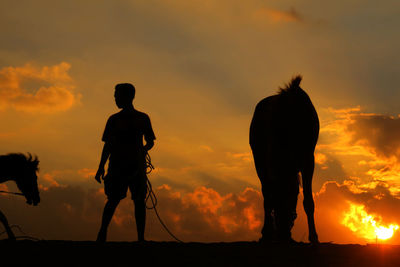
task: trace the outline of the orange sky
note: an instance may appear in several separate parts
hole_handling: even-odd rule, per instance
[[[42,238],[91,240],[95,238],[105,198],[101,186],[93,181],[102,146],[100,139],[108,116],[118,111],[113,102],[113,86],[120,82],[132,82],[137,87],[136,108],[149,114],[157,137],[156,144],[151,154],[156,169],[150,176],[159,198],[160,214],[181,239],[188,241],[226,241],[258,239],[263,217],[262,198],[248,143],[248,130],[254,107],[259,100],[274,93],[295,74],[300,73],[304,76],[302,87],[308,92],[319,114],[321,125],[320,137],[316,151],[317,164],[313,184],[316,203],[316,225],[321,240],[342,243],[372,243],[358,229],[353,231],[342,223],[346,212],[351,211],[351,203],[364,206],[364,210],[383,225],[400,224],[400,139],[398,51],[399,2],[386,0],[377,4],[373,1],[338,1],[322,4],[317,1],[212,1],[117,1],[110,2],[87,1],[78,4],[67,1],[3,1],[0,11],[0,130],[1,154],[12,152],[30,152],[39,155],[42,202],[38,207],[28,207],[22,199],[0,195],[0,206],[12,223],[21,225],[25,231]],[[131,202],[126,199],[119,208],[110,229],[110,240],[136,240]],[[170,240],[150,211],[146,238],[156,240]],[[307,241],[307,229],[300,196],[298,215],[293,233],[296,240]],[[398,230],[390,240],[381,241],[400,245],[400,235]]]

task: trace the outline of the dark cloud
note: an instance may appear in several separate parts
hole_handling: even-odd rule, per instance
[[[46,190],[41,192],[41,202],[37,207],[28,206],[23,198],[0,196],[0,205],[3,212],[8,218],[10,224],[20,225],[25,232],[35,237],[47,239],[62,239],[93,240],[96,235],[96,229],[98,228],[101,209],[104,202],[104,198],[94,190],[86,191],[79,187],[60,186],[56,187],[51,187]]]
[[[353,117],[353,121],[347,128],[352,134],[352,144],[360,144],[366,146],[379,156],[383,156],[388,158],[394,156],[399,160],[400,158],[400,117],[396,117],[376,114],[361,114]]]
[[[235,193],[241,192],[243,188],[252,187],[252,185],[245,181],[232,177],[228,181],[221,178],[203,171],[194,171],[190,173],[190,174],[199,186],[201,185],[206,187],[211,188],[222,194]]]
[[[322,163],[316,162],[315,167],[313,182],[313,191],[318,192],[324,184],[328,181],[335,181],[341,183],[348,178],[348,175],[343,167],[342,163],[335,157],[326,153],[326,160]]]

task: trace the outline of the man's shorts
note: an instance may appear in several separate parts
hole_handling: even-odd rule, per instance
[[[104,189],[105,193],[109,199],[120,200],[124,199],[127,195],[128,187],[132,195],[131,196],[132,200],[137,199],[145,199],[147,191],[147,177],[145,171],[140,171],[135,174],[115,174],[108,172],[104,179]]]

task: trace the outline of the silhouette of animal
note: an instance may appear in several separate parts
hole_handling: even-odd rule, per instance
[[[37,174],[39,161],[37,157],[33,158],[30,154],[27,156],[23,154],[17,153],[12,153],[5,155],[0,155],[0,183],[12,180],[15,182],[18,188],[22,193],[25,196],[27,204],[36,206],[40,201],[40,199],[37,181]],[[3,224],[8,235],[9,239],[15,240],[15,237],[8,223],[6,216],[0,211],[0,220]]]
[[[314,202],[312,194],[312,181],[315,161],[314,152],[319,133],[319,121],[317,113],[308,95],[300,86],[302,76],[297,75],[276,94],[265,98],[257,104],[251,123],[249,140],[257,173],[261,183],[264,200],[264,206],[265,218],[260,241],[271,241],[292,242],[291,231],[297,216],[296,211],[297,199],[299,191],[300,175],[303,186],[303,206],[307,216],[309,235],[309,242],[318,243],[318,237],[316,231],[314,219]]]

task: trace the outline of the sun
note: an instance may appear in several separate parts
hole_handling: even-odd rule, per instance
[[[399,226],[397,225],[392,225],[392,224],[388,226],[390,227],[386,227],[380,226],[375,229],[375,233],[378,239],[384,240],[388,239],[392,237],[395,231],[399,229]]]
[[[366,239],[367,240],[373,240],[377,239],[384,240],[390,239],[399,228],[399,225],[395,224],[385,225],[382,224],[382,217],[377,215],[372,215],[368,214],[365,210],[365,206],[356,204],[349,202],[350,207],[348,211],[344,212],[344,216],[341,222],[344,225],[352,231],[357,235]]]

